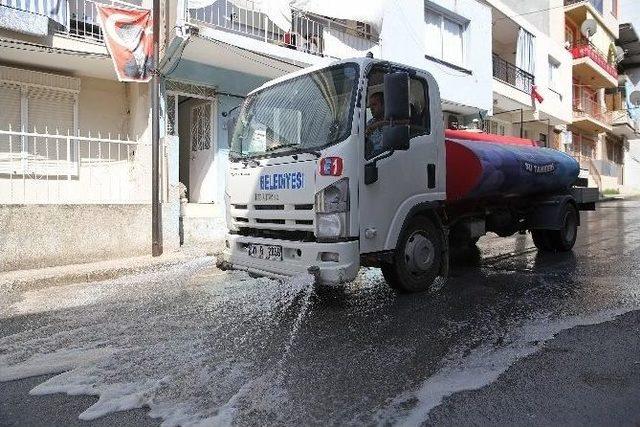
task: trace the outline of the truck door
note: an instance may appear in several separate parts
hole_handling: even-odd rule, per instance
[[[377,102],[384,97],[383,89],[384,72],[390,72],[388,68],[373,68],[368,76],[367,103],[364,150],[362,150],[359,199],[359,214],[361,253],[367,253],[393,249],[396,243],[396,239],[403,222],[410,209],[418,203],[445,199],[444,143],[440,101],[437,85],[431,76],[415,74],[410,77],[409,87],[410,115],[410,148],[405,151],[396,151],[390,156],[376,162],[378,167],[378,178],[376,182],[367,185],[364,181],[364,166],[381,153],[380,148],[381,131],[376,128],[375,123],[381,112],[376,112]]]

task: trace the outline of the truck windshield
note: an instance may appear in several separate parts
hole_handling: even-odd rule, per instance
[[[251,95],[246,99],[240,112],[231,143],[231,154],[234,159],[317,149],[344,140],[349,134],[351,130],[353,107],[359,73],[358,64],[347,63],[306,74],[274,85]]]

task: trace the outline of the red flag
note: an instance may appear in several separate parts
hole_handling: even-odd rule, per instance
[[[536,85],[532,85],[531,90],[531,98],[537,100],[538,103],[542,103],[544,99],[541,95],[537,90],[537,86]]]
[[[146,82],[151,79],[151,72],[153,65],[153,43],[152,20],[150,10],[140,9],[127,9],[101,5],[97,5],[102,31],[107,48],[112,58],[119,81],[129,81]]]

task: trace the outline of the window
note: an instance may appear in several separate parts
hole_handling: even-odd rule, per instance
[[[465,24],[445,16],[438,12],[427,9],[425,12],[425,18],[427,30],[426,51],[428,56],[459,66],[464,66],[464,40]]]
[[[367,109],[365,115],[365,158],[369,159],[383,152],[382,140],[383,128],[387,123],[384,119],[384,76],[388,71],[388,67],[374,67],[368,76],[368,82]],[[428,85],[423,79],[414,76],[409,79],[409,87],[410,117],[409,115],[410,138],[431,134]]]
[[[612,9],[611,11],[614,17],[618,17],[618,0],[612,0]]]
[[[409,95],[410,99],[410,138],[431,133],[430,131],[429,98],[427,84],[423,80],[413,77],[410,81]]]
[[[538,137],[539,146],[542,147],[548,147],[547,136],[546,134],[540,133],[539,134],[539,139]]]

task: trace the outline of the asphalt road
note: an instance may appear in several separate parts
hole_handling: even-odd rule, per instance
[[[541,425],[556,424],[639,425],[640,419],[640,200],[600,203],[597,212],[584,213],[575,250],[566,254],[539,255],[528,236],[481,239],[478,250],[458,255],[451,278],[423,295],[398,295],[388,289],[377,270],[365,270],[357,282],[341,288],[312,288],[304,277],[285,283],[216,271],[208,257],[179,266],[111,281],[33,289],[3,289],[0,298],[0,381],[0,425],[152,425],[165,424],[240,425],[341,425],[350,424],[457,425],[482,424]]]

